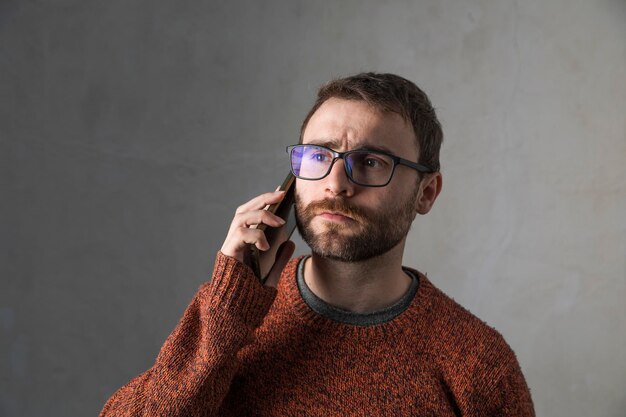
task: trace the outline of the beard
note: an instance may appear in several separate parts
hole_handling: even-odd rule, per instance
[[[296,222],[299,233],[315,255],[325,258],[345,262],[359,262],[379,256],[389,251],[403,240],[408,233],[415,215],[415,199],[419,190],[419,183],[405,201],[388,203],[385,208],[377,211],[364,209],[351,204],[342,197],[330,199],[315,201],[305,207],[296,192],[295,205]],[[329,211],[342,213],[352,218],[358,223],[356,232],[351,231],[356,227],[352,221],[350,225],[331,222],[326,222],[320,227],[323,231],[314,231],[311,223],[315,217],[323,211]]]

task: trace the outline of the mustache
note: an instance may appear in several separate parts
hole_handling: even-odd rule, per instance
[[[357,221],[362,221],[366,219],[367,215],[362,208],[354,206],[343,199],[328,199],[311,202],[307,205],[302,212],[305,217],[311,218],[317,214],[327,211],[338,213],[352,218]]]

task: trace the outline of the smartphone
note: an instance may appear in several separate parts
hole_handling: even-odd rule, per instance
[[[267,251],[261,251],[253,244],[249,245],[249,249],[245,261],[253,270],[256,276],[264,283],[271,269],[275,262],[279,246],[289,239],[293,233],[296,227],[295,211],[294,207],[295,197],[295,176],[290,172],[285,179],[279,189],[286,191],[284,198],[278,203],[266,206],[264,209],[269,211],[285,220],[285,225],[278,227],[271,227],[264,224],[256,225],[257,229],[263,230],[270,247]]]

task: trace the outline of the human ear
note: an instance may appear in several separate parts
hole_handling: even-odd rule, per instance
[[[432,207],[442,188],[442,176],[440,172],[433,172],[435,173],[425,174],[420,183],[420,191],[418,194],[415,204],[416,212],[423,215],[428,213]]]

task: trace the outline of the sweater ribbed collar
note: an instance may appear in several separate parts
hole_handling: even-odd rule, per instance
[[[305,256],[299,260],[296,275],[296,280],[299,292],[304,302],[313,310],[317,313],[327,318],[335,321],[341,323],[359,326],[369,326],[376,325],[388,322],[392,320],[403,312],[408,308],[416,293],[419,285],[419,280],[418,276],[408,269],[404,268],[403,269],[411,279],[411,285],[402,298],[392,305],[376,311],[365,313],[357,313],[348,311],[332,305],[326,302],[313,293],[313,292],[306,283],[304,277],[304,264],[309,257]]]
[[[438,294],[438,290],[433,286],[425,275],[412,268],[403,267],[403,269],[408,270],[418,278],[418,283],[416,291],[409,303],[408,307],[392,319],[381,323],[366,326],[350,324],[334,320],[315,311],[304,299],[299,289],[297,279],[297,269],[304,256],[300,256],[292,259],[283,270],[282,277],[279,282],[278,293],[278,300],[274,303],[274,307],[280,309],[287,309],[281,314],[290,315],[299,322],[298,326],[305,326],[308,332],[332,333],[339,337],[344,337],[350,334],[378,338],[394,338],[405,331],[415,332],[417,322],[432,319],[428,313],[431,309],[432,296]]]

